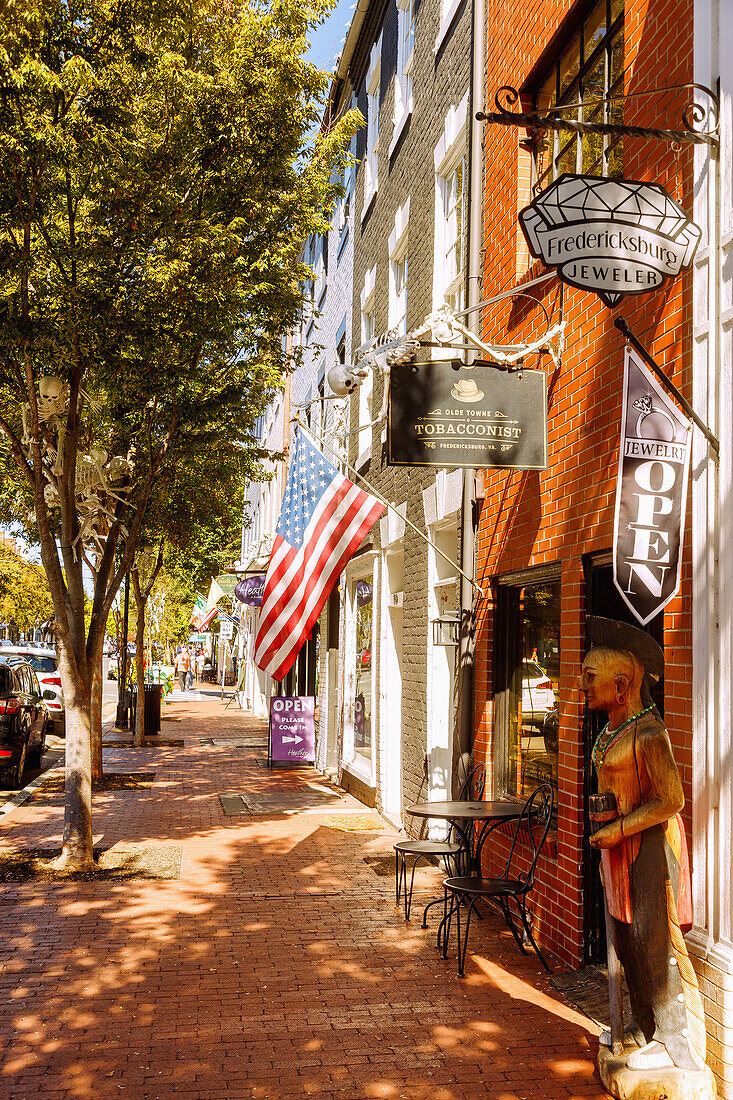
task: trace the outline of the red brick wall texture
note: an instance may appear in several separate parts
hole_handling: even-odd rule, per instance
[[[542,858],[533,903],[540,940],[566,964],[578,965],[583,953],[583,904],[581,871],[583,774],[582,745],[582,702],[575,685],[583,654],[585,630],[583,555],[611,550],[624,354],[623,338],[612,323],[621,314],[689,398],[691,381],[691,278],[689,272],[654,293],[623,299],[615,309],[607,308],[597,296],[551,281],[532,291],[549,311],[552,324],[565,317],[565,345],[559,370],[547,355],[526,364],[548,371],[550,468],[540,473],[485,471],[486,496],[481,510],[477,564],[479,581],[490,591],[492,578],[522,568],[562,562],[561,653],[559,696],[561,714],[556,853]],[[485,132],[484,297],[490,297],[545,273],[542,263],[528,261],[516,215],[528,200],[528,156],[524,131],[488,124]],[[489,0],[486,104],[503,84],[523,89],[573,35],[571,24],[583,9],[564,0]],[[692,4],[687,0],[628,0],[625,12],[625,91],[629,94],[692,80]],[[690,832],[691,747],[691,590],[690,539],[687,531],[681,591],[663,612],[666,659],[665,715],[688,798],[685,823]],[[678,151],[659,141],[627,137],[624,144],[624,177],[660,182],[691,212],[692,203],[692,158],[688,147]],[[478,604],[475,757],[492,765],[492,605],[490,596]],[[546,326],[541,309],[520,299],[488,309],[483,318],[483,337],[505,344],[536,337]],[[679,129],[679,106],[671,100],[628,99],[624,121]]]

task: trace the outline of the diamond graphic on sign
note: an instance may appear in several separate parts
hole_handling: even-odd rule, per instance
[[[519,219],[531,252],[548,266],[557,268],[559,277],[568,284],[597,293],[605,303],[612,307],[625,295],[649,292],[656,289],[668,278],[675,277],[691,263],[701,236],[701,230],[660,184],[563,174],[519,214]]]

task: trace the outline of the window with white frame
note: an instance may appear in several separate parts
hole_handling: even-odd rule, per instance
[[[443,135],[435,150],[435,238],[433,289],[433,308],[439,308],[446,302],[456,313],[465,307],[465,238],[467,182],[466,129],[468,98],[467,92],[457,108],[451,108],[446,118]]]
[[[406,333],[407,329],[408,244],[409,197],[405,204],[396,211],[394,228],[389,239],[389,307],[388,326],[390,330],[395,329],[400,333]]]
[[[340,249],[348,230],[351,211],[354,179],[354,169],[356,150],[355,144],[357,135],[352,135],[347,162],[344,166],[339,182],[343,190],[343,194],[339,200],[335,214],[334,221],[338,234],[338,248]]]
[[[381,72],[381,51],[382,37],[381,35],[371,50],[367,79],[367,144],[365,162],[365,192],[362,219],[365,215],[378,186],[379,121]]]
[[[397,65],[395,83],[394,133],[390,151],[392,151],[413,108],[412,87],[412,74],[414,50],[414,31],[415,27],[414,0],[397,0],[398,31],[397,54]]]
[[[313,295],[315,308],[319,307],[326,286],[327,272],[327,262],[328,234],[318,234],[314,239],[313,245],[314,251],[313,267],[314,273],[314,288]]]
[[[372,414],[373,378],[371,370],[358,389],[358,408],[357,467],[360,467],[369,460],[371,453],[372,428],[371,426]],[[375,299],[376,265],[366,272],[360,300],[361,314],[361,345],[367,344],[375,337]]]
[[[441,0],[440,9],[440,20],[438,32],[435,43],[434,50],[436,54],[440,49],[456,19],[457,12],[462,5],[462,0]]]

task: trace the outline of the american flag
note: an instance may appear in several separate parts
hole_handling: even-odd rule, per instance
[[[266,579],[255,642],[255,663],[277,680],[281,680],[291,667],[344,567],[384,509],[380,501],[357,487],[343,475],[298,430]]]

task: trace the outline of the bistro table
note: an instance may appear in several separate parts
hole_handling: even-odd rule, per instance
[[[405,808],[405,812],[415,817],[449,821],[455,830],[466,855],[468,875],[480,875],[482,849],[489,834],[503,822],[517,819],[521,816],[523,804],[519,802],[493,800],[481,801],[449,800],[419,803]],[[435,899],[424,908],[422,928],[427,928],[427,910],[444,899]],[[479,824],[474,851],[468,825]],[[441,933],[446,920],[445,912],[438,930],[438,941],[440,946]]]

